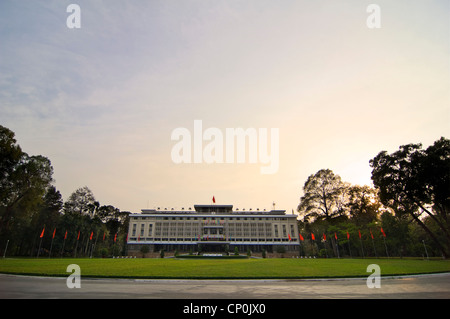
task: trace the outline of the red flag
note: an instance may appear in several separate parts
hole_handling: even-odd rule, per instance
[[[41,239],[44,235],[45,229],[45,225],[40,235],[40,237]]]
[[[66,230],[64,238],[64,241],[67,237],[67,230]]]
[[[114,242],[116,242],[117,236],[117,232],[114,237]]]
[[[337,236],[336,231],[335,233],[335,239],[337,240],[338,239]]]
[[[105,239],[105,233],[104,231],[103,238],[103,242]]]
[[[215,199],[214,195],[212,199],[213,203],[215,203]]]
[[[55,227],[52,237],[52,239],[54,239],[56,230],[56,229]]]
[[[93,235],[93,231],[92,231],[90,236],[90,240],[92,240]]]
[[[359,236],[360,240],[361,238],[361,234],[360,230],[358,230]]]
[[[323,238],[325,242],[326,240],[326,236],[323,232]]]
[[[384,237],[386,237],[386,235],[382,227],[381,226],[381,231]]]
[[[78,242],[80,235],[80,231],[78,231],[77,240]]]
[[[371,238],[374,239],[371,229],[368,230],[370,230]]]
[[[313,233],[311,233],[311,239],[315,241],[315,237]]]
[[[303,236],[299,233],[299,237],[301,241],[305,241],[304,240]]]
[[[349,240],[350,235],[349,234],[347,230],[347,239]]]
[[[291,237],[289,233],[288,236],[289,241],[291,241]]]

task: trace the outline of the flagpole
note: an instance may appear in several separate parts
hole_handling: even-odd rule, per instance
[[[42,238],[41,236],[39,246],[37,254],[37,257],[35,258],[39,258],[40,250],[41,248]]]
[[[3,258],[5,258],[8,246],[9,242],[9,240],[8,238],[5,249],[3,256]],[[427,257],[428,259],[428,255],[427,253]]]
[[[362,254],[363,258],[365,258],[363,245],[361,237],[362,237],[360,232],[358,229],[359,235],[359,237],[361,246]]]
[[[388,250],[387,247],[384,235],[383,238],[386,251],[387,258],[389,258]]]
[[[62,258],[62,255],[64,251],[65,244],[66,238],[66,234],[63,241],[63,245],[60,253],[60,258]]]
[[[350,242],[349,237],[350,239],[350,235],[347,230],[347,240],[348,246],[350,257],[351,259],[352,257],[350,245]]]
[[[54,236],[52,236],[51,245],[49,253],[49,257],[48,258],[52,257],[51,256],[52,246],[53,244]]]
[[[45,230],[45,224],[44,227],[41,233],[40,238],[39,249],[38,247],[37,257],[35,258],[39,258],[39,257],[41,246],[42,240]]]
[[[77,256],[77,250],[78,244],[80,233],[80,232],[79,230],[77,237],[76,245],[75,250],[74,258],[78,257]]]
[[[377,253],[374,242],[373,233],[372,235],[371,229],[369,229],[370,231],[372,241],[373,245],[374,251],[376,258],[378,258]]]
[[[338,238],[337,237],[336,232],[335,235],[335,239],[337,251],[338,258],[340,259],[339,246]]]

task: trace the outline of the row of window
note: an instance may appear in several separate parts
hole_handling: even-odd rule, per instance
[[[153,224],[140,224],[139,233],[137,228],[138,224],[134,223],[132,226],[131,236],[134,237],[138,233],[140,237],[156,237],[161,236],[165,237],[172,236],[182,237],[183,236],[198,236],[201,231],[198,225],[189,223],[185,224],[156,223],[155,228],[155,234],[153,234]],[[272,237],[272,223],[252,223],[248,224],[244,223],[233,223],[228,225],[227,230],[227,235],[231,237],[237,236],[252,237]],[[273,228],[274,237],[288,237],[288,233],[287,226],[290,226],[289,232],[289,236],[294,237],[295,229],[293,224],[288,225],[284,224],[281,225],[281,229],[279,232],[279,225],[274,223]],[[203,234],[224,234],[224,227],[215,228],[205,227],[203,229]],[[148,225],[147,234],[145,231],[146,225]]]
[[[153,217],[138,216],[140,217],[132,217],[131,219],[132,221],[143,220],[196,220],[194,221],[201,220],[206,221],[211,220],[209,221],[241,220],[269,220],[271,221],[276,220],[281,221],[285,221],[289,218],[283,217],[159,217],[161,216],[156,217],[152,216]]]
[[[293,237],[290,241],[288,238],[269,238],[265,239],[257,238],[233,238],[235,237],[229,238],[215,238],[203,236],[200,238],[196,237],[192,238],[192,237],[188,238],[164,237],[158,238],[136,237],[130,237],[129,240],[131,241],[146,242],[150,241],[153,242],[164,241],[162,242],[169,241],[188,242],[209,241],[207,240],[214,241],[218,241],[219,239],[234,242],[288,242],[292,241],[296,243],[297,239]]]

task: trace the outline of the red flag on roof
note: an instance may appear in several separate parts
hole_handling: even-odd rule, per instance
[[[215,203],[215,199],[214,195],[212,199],[213,203]]]

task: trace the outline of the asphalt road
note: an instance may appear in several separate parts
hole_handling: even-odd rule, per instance
[[[66,284],[66,278],[19,276],[0,274],[0,298],[61,298],[65,299],[82,298],[130,298],[137,299],[141,298],[162,299],[238,299],[271,299],[336,298],[381,298],[385,299],[406,298],[439,298],[450,299],[450,273],[445,274],[439,274],[381,278],[381,288],[367,288],[366,279],[301,280],[138,280],[116,279],[81,279],[81,287],[69,289]]]

